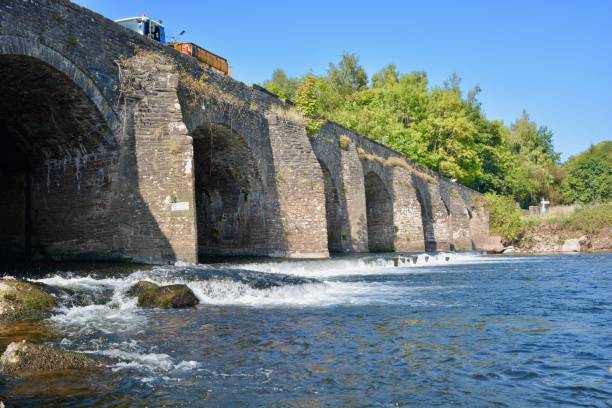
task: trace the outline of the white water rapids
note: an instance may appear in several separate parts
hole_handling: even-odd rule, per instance
[[[476,254],[441,253],[436,255],[424,254],[406,257],[398,262],[388,256],[349,257],[325,260],[291,261],[273,261],[237,264],[193,265],[179,264],[167,267],[161,266],[116,277],[103,277],[73,273],[56,273],[35,281],[79,293],[87,293],[90,300],[87,304],[69,303],[63,305],[51,319],[64,333],[63,345],[69,348],[110,358],[114,362],[111,366],[114,370],[135,369],[160,378],[176,371],[203,370],[200,362],[189,360],[175,361],[170,355],[158,352],[154,347],[146,347],[132,338],[145,330],[151,312],[137,307],[136,299],[127,295],[128,289],[139,280],[147,280],[161,285],[186,284],[199,299],[200,308],[209,305],[263,308],[280,307],[325,307],[337,305],[375,305],[446,306],[442,305],[429,305],[418,295],[428,291],[444,291],[450,288],[435,285],[417,286],[395,285],[393,281],[393,274],[413,274],[446,272],[444,266],[450,265],[487,263],[502,261],[502,258],[486,257]],[[211,279],[206,273],[213,270],[252,271],[268,274],[282,274],[316,279],[316,282],[283,285],[257,289],[243,281],[227,279]],[[367,279],[373,275],[389,275],[388,279]],[[141,378],[143,382],[151,381],[148,375]]]

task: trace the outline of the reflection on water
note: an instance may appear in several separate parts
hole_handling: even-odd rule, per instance
[[[350,406],[413,406],[452,405],[477,406],[538,406],[612,405],[612,340],[611,255],[516,257],[444,254],[394,266],[391,256],[348,257],[326,261],[250,261],[240,264],[225,262],[207,266],[152,267],[123,270],[117,266],[101,271],[91,268],[46,271],[37,280],[73,291],[49,322],[25,322],[0,329],[0,348],[13,339],[27,339],[87,353],[106,362],[101,372],[64,373],[20,380],[0,377],[0,400],[18,405],[69,404],[73,406],[162,406],[268,406],[289,407]],[[180,310],[141,310],[125,292],[140,278],[164,284],[181,282],[190,285],[202,303],[196,308]],[[284,273],[290,277],[264,275],[260,273]]]

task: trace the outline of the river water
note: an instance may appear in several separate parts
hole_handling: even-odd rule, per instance
[[[347,256],[323,261],[250,261],[192,266],[82,268],[66,266],[31,278],[56,287],[72,289],[72,294],[48,322],[16,325],[10,335],[0,329],[0,343],[16,338],[30,338],[66,349],[88,353],[104,362],[105,368],[94,372],[71,372],[18,379],[0,377],[0,399],[10,406],[270,406],[274,407],[377,406],[579,406],[612,407],[612,254],[519,257],[466,254],[421,255],[395,267],[391,255]],[[197,308],[177,310],[146,310],[136,307],[136,300],[126,296],[126,289],[141,278],[162,284],[188,283],[201,302]],[[306,282],[246,272],[250,271],[314,278],[318,282]]]

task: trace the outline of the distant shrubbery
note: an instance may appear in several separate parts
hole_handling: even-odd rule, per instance
[[[542,224],[554,226],[555,230],[566,233],[566,235],[579,234],[596,235],[612,227],[612,203],[584,205],[569,215],[560,217],[527,218],[522,220],[520,211],[510,197],[497,195],[492,192],[485,194],[486,205],[490,216],[490,229],[492,234],[500,235],[505,244],[519,243],[525,232]]]
[[[498,195],[494,193],[485,193],[486,206],[489,212],[490,220],[490,229],[492,234],[500,235],[505,244],[516,242],[520,237],[522,232],[521,215],[520,210],[516,208],[515,203],[511,197]]]
[[[595,234],[607,228],[612,228],[612,203],[608,203],[606,204],[598,204],[585,206],[577,210],[576,212],[566,219],[560,221],[560,224],[566,229],[572,231],[579,231],[588,234]]]

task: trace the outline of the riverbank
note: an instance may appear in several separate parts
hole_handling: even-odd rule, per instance
[[[505,245],[503,253],[513,252],[530,254],[545,253],[588,252],[586,253],[612,252],[612,203],[585,205],[570,212],[536,217],[520,217],[518,210],[499,211],[498,219],[492,220],[492,230],[502,236],[502,240]]]
[[[542,225],[533,226],[526,228],[516,248],[518,252],[525,253],[551,253],[584,252],[594,253],[601,252],[612,252],[612,228],[607,228],[591,233],[580,231],[569,230],[562,225],[556,224],[540,224]]]

